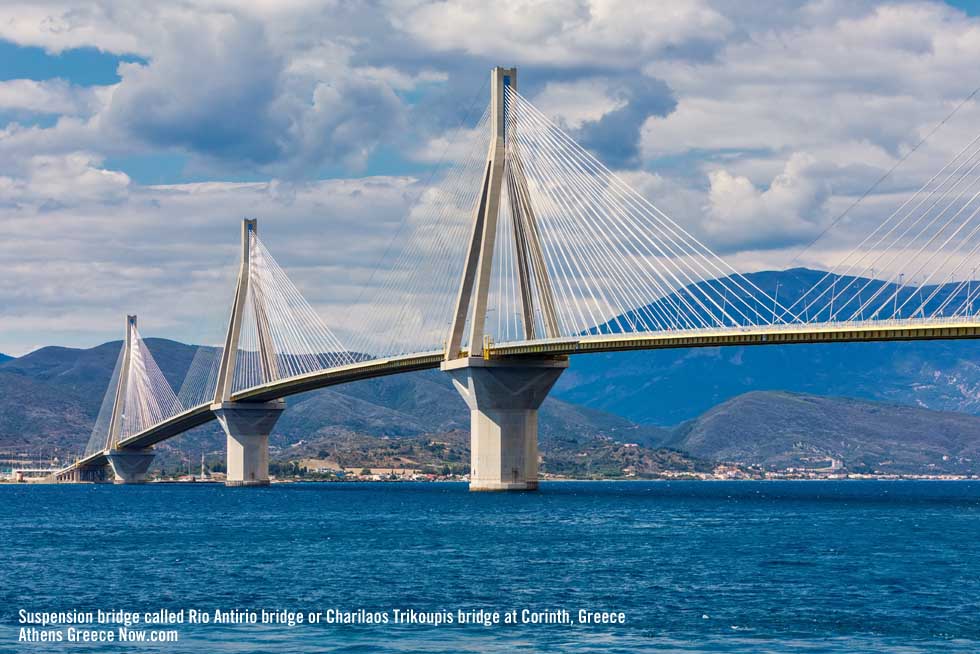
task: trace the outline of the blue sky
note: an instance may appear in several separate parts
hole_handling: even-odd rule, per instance
[[[372,279],[371,270],[457,127],[473,122],[484,105],[485,79],[492,64],[519,65],[522,93],[653,201],[741,269],[831,264],[849,234],[794,257],[849,203],[980,82],[980,2],[883,2],[843,1],[744,3],[731,0],[692,0],[663,8],[617,0],[568,0],[537,7],[515,0],[500,3],[393,0],[377,3],[191,0],[163,4],[99,0],[14,2],[0,6],[0,220],[6,231],[0,247],[0,351],[17,355],[46,344],[89,346],[118,337],[122,315],[140,311],[147,332],[195,342],[212,342],[230,301],[223,285],[233,273],[238,219],[257,214],[279,259],[322,314],[342,313]],[[859,233],[896,193],[927,177],[977,124],[974,102],[854,216],[853,233]]]

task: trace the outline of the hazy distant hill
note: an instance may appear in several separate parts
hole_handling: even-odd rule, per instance
[[[852,471],[909,472],[975,472],[980,470],[980,417],[862,401],[778,392],[751,392],[725,402],[677,429],[668,439],[651,444],[674,447],[702,458],[736,461],[778,467],[826,467],[834,458]]]
[[[89,398],[82,394],[58,388],[40,380],[0,369],[0,448],[13,448],[17,450],[35,452],[56,445],[78,444],[72,449],[82,448],[91,428],[97,408],[93,410]]]

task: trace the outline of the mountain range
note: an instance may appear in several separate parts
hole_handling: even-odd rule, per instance
[[[849,470],[895,472],[979,472],[980,466],[980,344],[973,341],[923,342],[745,347],[593,354],[576,357],[541,410],[541,447],[545,470],[578,474],[628,467],[650,472],[664,469],[705,470],[713,461],[732,461],[777,468],[843,465]],[[469,413],[444,374],[428,371],[353,383],[292,397],[272,436],[273,457],[279,460],[316,457],[358,465],[382,457],[386,463],[463,463]],[[0,450],[27,452],[78,452],[87,440],[121,344],[117,341],[86,349],[46,347],[19,358],[0,360]],[[166,466],[181,459],[220,458],[225,438],[214,423],[162,444],[159,459]],[[146,342],[168,380],[178,389],[197,347],[153,337]],[[766,291],[780,285],[780,297],[792,303],[793,288],[804,288],[825,273],[799,270],[750,274],[751,281]],[[430,456],[444,446],[446,459]]]
[[[980,417],[959,413],[932,411],[915,407],[792,393],[756,391],[740,395],[679,426],[665,439],[648,442],[650,446],[674,448],[697,457],[759,465],[766,467],[823,469],[841,466],[852,472],[905,473],[925,473],[934,472],[973,474],[980,470]]]

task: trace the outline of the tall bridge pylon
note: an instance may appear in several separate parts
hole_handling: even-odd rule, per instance
[[[179,413],[183,408],[139,333],[137,315],[126,315],[125,336],[108,389],[84,454],[84,464],[72,467],[67,473],[67,481],[107,481],[110,476],[116,483],[141,483],[146,481],[146,475],[154,455],[150,447],[124,447],[125,441],[134,435]]]
[[[270,434],[285,406],[283,399],[260,401],[235,401],[235,393],[247,388],[268,384],[351,363],[351,354],[327,326],[285,273],[259,238],[257,219],[244,219],[241,228],[241,256],[234,300],[218,367],[211,404],[211,409],[227,435],[227,486],[268,485],[268,444]]]
[[[559,335],[554,299],[541,247],[541,241],[525,176],[519,160],[508,155],[508,123],[505,96],[508,89],[517,91],[517,69],[496,67],[491,71],[491,136],[478,203],[475,207],[464,269],[458,290],[452,324],[447,342],[446,361],[461,357],[463,333],[469,315],[469,344],[471,357],[477,347],[483,344],[501,201],[502,189],[506,186],[511,220],[513,247],[515,252],[522,309],[520,316],[525,338],[532,341],[536,336],[553,339]],[[544,334],[536,334],[535,310],[540,309],[544,326]]]
[[[220,362],[212,409],[227,437],[227,472],[226,485],[235,486],[267,485],[269,481],[268,466],[269,462],[268,447],[269,435],[285,407],[284,400],[251,403],[230,401],[239,367],[249,365],[248,357],[241,355],[240,347],[246,322],[252,325],[257,347],[257,371],[264,380],[278,379],[278,360],[271,332],[268,308],[262,283],[256,283],[256,263],[258,226],[256,219],[246,219],[242,221],[241,258],[235,296]]]
[[[112,409],[106,455],[116,483],[143,483],[146,479],[146,474],[153,459],[152,450],[122,450],[118,448],[119,443],[136,422],[142,420],[145,413],[151,423],[160,416],[157,394],[143,392],[150,385],[143,382],[149,369],[159,373],[159,369],[143,345],[137,329],[138,320],[136,315],[127,315],[121,369]],[[167,389],[174,395],[168,384]]]
[[[568,364],[567,356],[513,361],[486,357],[488,338],[484,335],[502,192],[506,187],[513,243],[507,244],[515,254],[521,309],[519,314],[525,339],[532,340],[537,336],[552,338],[559,336],[554,301],[526,179],[518,158],[510,156],[508,130],[513,128],[508,119],[506,93],[517,89],[517,69],[497,67],[491,71],[490,141],[479,199],[473,214],[471,234],[442,367],[452,378],[455,387],[467,403],[471,416],[471,490],[484,491],[513,490],[535,490],[538,486],[538,408]],[[469,332],[467,356],[463,356],[462,339],[468,318]],[[536,334],[536,314],[540,311],[544,334]]]

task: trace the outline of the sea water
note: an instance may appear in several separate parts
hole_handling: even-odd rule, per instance
[[[641,652],[980,652],[980,482],[899,481],[739,482],[546,482],[536,494],[470,494],[463,483],[282,484],[260,489],[238,489],[209,484],[0,486],[0,652]],[[176,634],[176,642],[19,642],[21,613],[59,613],[141,616],[125,637],[158,628]]]

